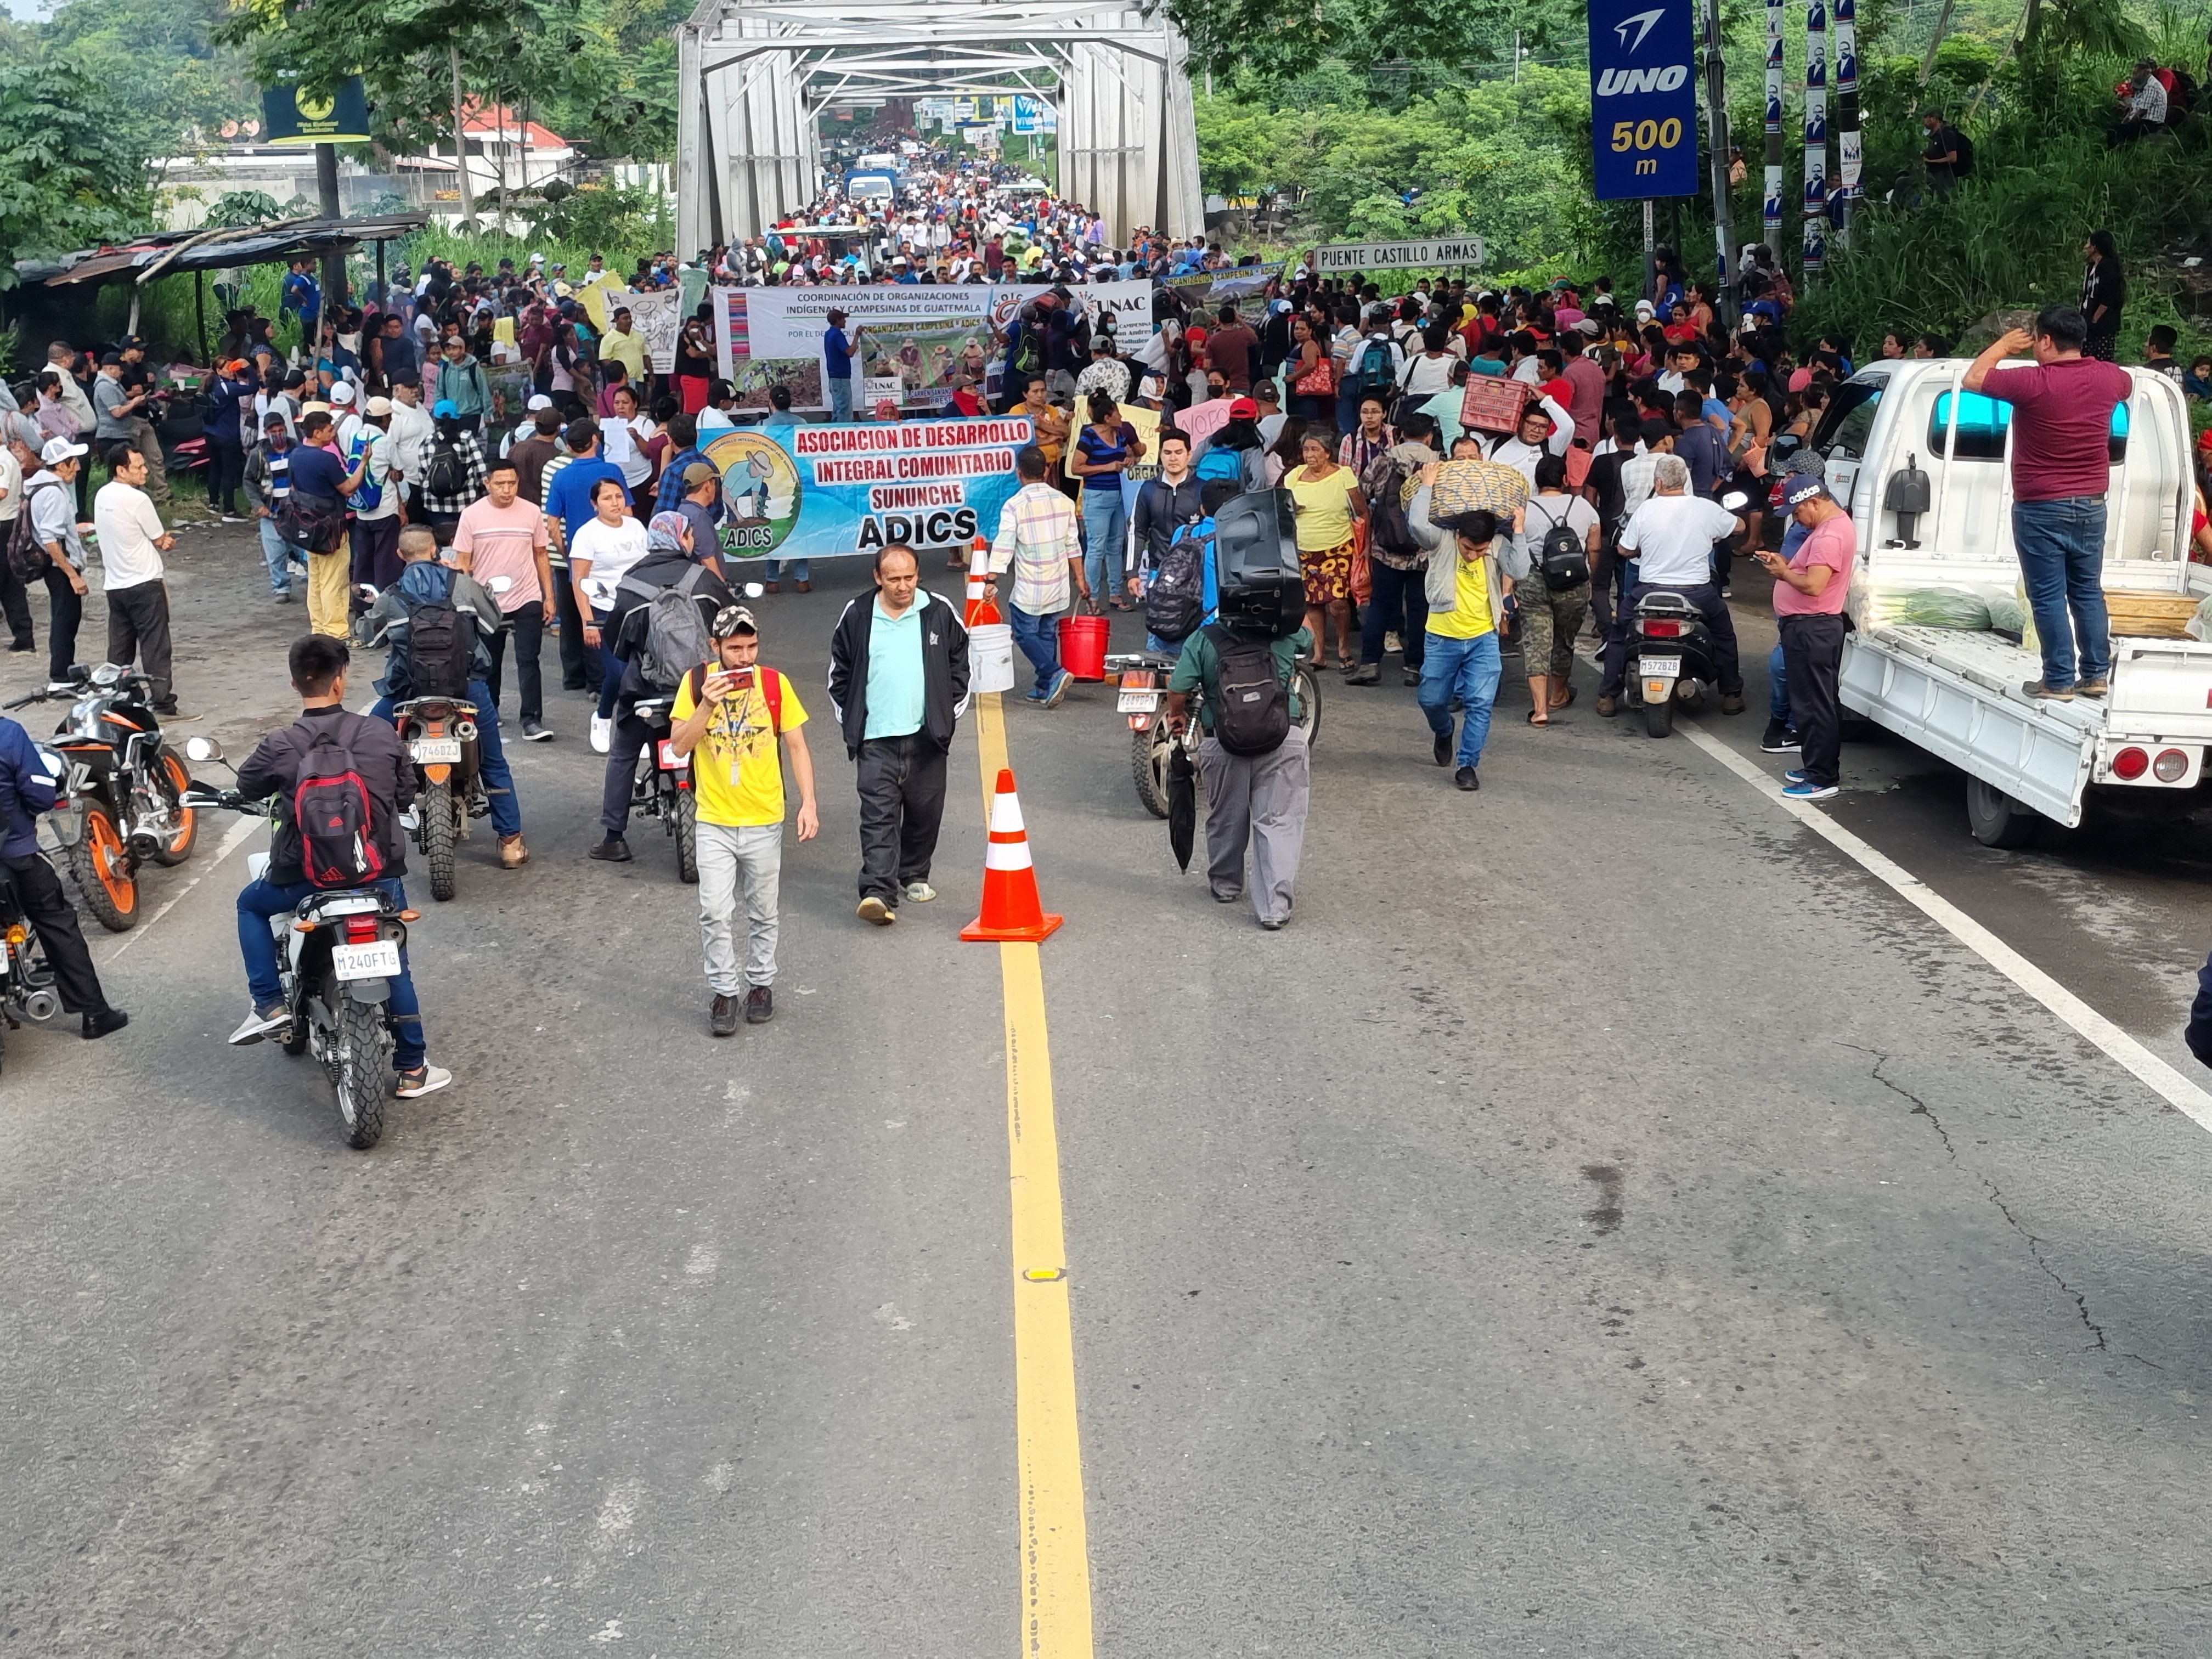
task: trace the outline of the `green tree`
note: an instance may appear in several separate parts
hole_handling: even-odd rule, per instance
[[[15,284],[15,261],[30,255],[62,252],[126,235],[144,223],[152,206],[147,155],[132,134],[111,122],[106,91],[67,60],[0,63],[0,289]]]

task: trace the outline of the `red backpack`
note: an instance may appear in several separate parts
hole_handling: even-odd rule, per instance
[[[349,713],[319,722],[301,766],[293,799],[295,823],[301,838],[303,878],[319,890],[346,889],[371,884],[381,876],[386,864],[375,833],[372,796],[349,741],[369,721]]]

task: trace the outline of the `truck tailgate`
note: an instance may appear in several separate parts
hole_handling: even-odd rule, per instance
[[[2142,741],[2201,744],[2212,744],[2212,645],[2191,640],[2127,638],[2116,641],[2106,726],[2109,735]]]

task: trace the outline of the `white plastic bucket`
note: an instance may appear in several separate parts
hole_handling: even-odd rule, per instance
[[[980,624],[969,630],[972,692],[1004,692],[1012,690],[1015,685],[1014,652],[1012,627],[1007,623]]]

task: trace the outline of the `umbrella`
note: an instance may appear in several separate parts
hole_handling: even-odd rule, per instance
[[[1168,819],[1170,843],[1181,870],[1187,873],[1193,850],[1195,824],[1195,769],[1185,747],[1178,741],[1170,753],[1168,778]]]

